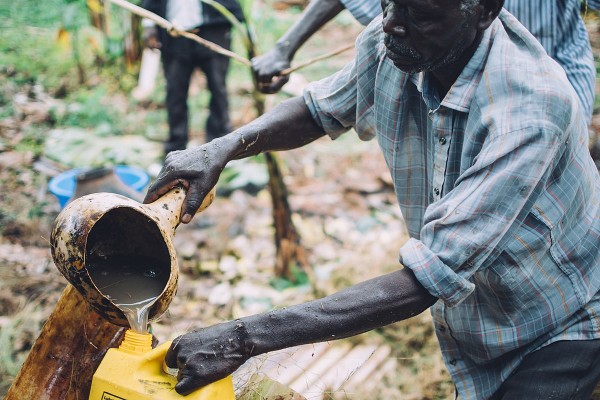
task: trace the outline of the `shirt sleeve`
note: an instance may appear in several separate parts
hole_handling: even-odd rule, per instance
[[[457,306],[475,290],[477,279],[471,279],[475,273],[489,266],[509,240],[519,240],[510,228],[520,226],[549,180],[558,158],[558,151],[564,148],[566,126],[560,127],[542,123],[538,125],[496,135],[490,133],[475,161],[458,179],[454,188],[439,200],[430,205],[425,212],[423,225],[419,239],[412,238],[400,249],[400,261],[406,267],[411,269],[420,283],[433,295],[439,298],[449,307]],[[569,109],[564,103],[556,102],[556,109]],[[565,115],[567,125],[571,120],[571,116]]]
[[[363,25],[367,25],[377,16],[382,13],[382,10],[380,0],[341,0],[341,2],[346,9],[351,13],[353,17]]]
[[[381,33],[381,20],[378,16],[359,36],[356,41],[356,54],[354,60],[346,65],[342,70],[320,81],[314,82],[308,85],[304,92],[304,98],[314,120],[333,140],[353,127],[362,140],[371,140],[375,134],[375,124],[373,114],[373,105],[375,82],[379,61],[383,53],[380,37]]]
[[[595,10],[599,10],[600,8],[600,0],[587,0],[587,7],[588,7]]]

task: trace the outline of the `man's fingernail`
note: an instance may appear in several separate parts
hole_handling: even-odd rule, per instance
[[[193,216],[189,214],[186,214],[181,218],[181,222],[185,224],[189,223],[191,221],[192,217]]]

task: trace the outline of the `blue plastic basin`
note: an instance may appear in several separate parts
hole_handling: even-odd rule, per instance
[[[58,199],[61,209],[65,206],[74,195],[76,186],[76,176],[81,172],[86,170],[82,168],[68,170],[62,173],[53,178],[49,181],[49,191]],[[117,165],[115,168],[115,173],[121,180],[124,184],[141,193],[149,183],[150,177],[143,169],[136,167],[124,165]]]

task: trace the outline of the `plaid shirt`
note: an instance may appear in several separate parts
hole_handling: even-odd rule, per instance
[[[343,5],[352,15],[355,19],[363,25],[367,25],[377,16],[382,13],[381,3],[380,0],[340,0]]]
[[[527,354],[557,340],[582,340],[600,338],[600,176],[589,154],[587,125],[575,93],[560,66],[547,56],[539,42],[510,14],[504,11],[484,34],[481,44],[443,100],[438,97],[427,73],[409,75],[397,69],[385,55],[380,16],[357,39],[355,60],[333,76],[310,85],[303,95],[314,119],[334,139],[353,127],[362,140],[377,139],[391,173],[400,207],[411,238],[400,249],[400,260],[430,293],[441,299],[431,309],[443,356],[462,399],[488,399]]]
[[[549,54],[553,58],[565,69],[568,78],[577,93],[589,120],[592,114],[594,105],[596,70],[587,31],[580,15],[580,8],[581,0],[506,0],[504,6],[508,10],[539,40]],[[367,25],[382,12],[380,0],[341,0],[343,4],[360,23]],[[600,9],[600,0],[587,0],[588,7],[592,9]]]

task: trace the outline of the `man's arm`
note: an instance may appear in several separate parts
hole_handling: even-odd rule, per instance
[[[252,67],[257,80],[259,90],[264,93],[277,93],[285,83],[289,80],[289,76],[278,76],[280,72],[289,67],[294,56],[298,49],[318,30],[329,21],[342,11],[345,8],[339,0],[311,0],[307,8],[295,22],[277,42],[272,50],[261,56],[255,57],[252,61]]]
[[[170,367],[179,369],[176,391],[184,395],[230,374],[251,357],[271,351],[309,343],[328,341],[352,336],[417,315],[435,303],[436,299],[421,286],[408,268],[366,281],[321,299],[224,323],[186,334],[174,341],[166,356],[166,364]]]
[[[220,174],[229,161],[248,157],[266,151],[286,150],[300,147],[325,135],[324,131],[312,118],[303,98],[297,97],[286,101],[250,123],[229,134],[196,148],[168,153],[165,163],[155,182],[151,185],[146,195],[145,203],[153,202],[177,185],[183,185],[187,190],[186,200],[182,208],[182,223],[188,223],[196,212],[204,198],[217,182]]]

